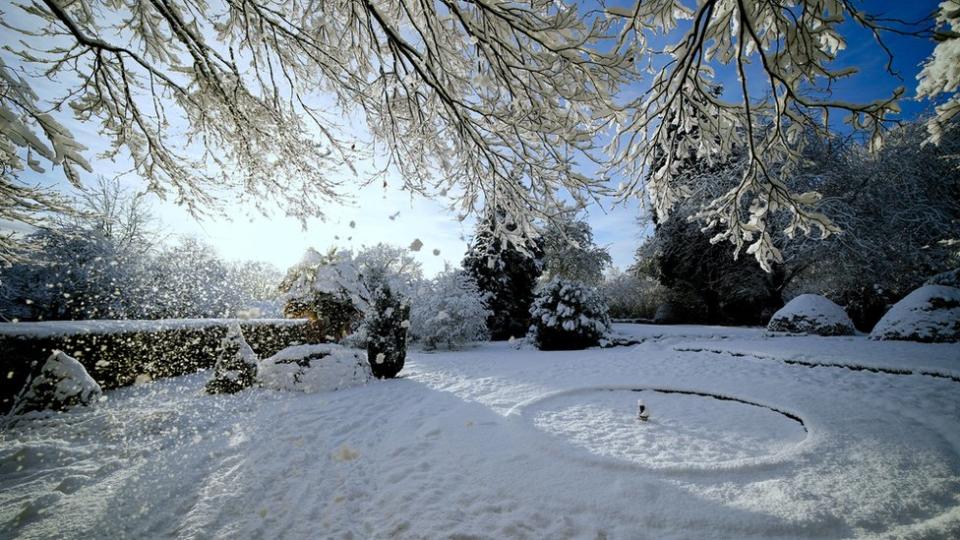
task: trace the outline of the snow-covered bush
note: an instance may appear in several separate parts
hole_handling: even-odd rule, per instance
[[[462,271],[448,269],[433,279],[422,284],[419,288],[412,302],[409,331],[411,339],[421,342],[425,349],[433,349],[442,346],[452,349],[462,345],[467,342],[486,339],[488,335],[486,320],[492,314],[485,306],[482,295],[474,281]]]
[[[98,401],[102,394],[101,388],[77,360],[58,350],[50,355],[33,378],[29,380],[15,400],[11,411],[11,415],[18,415],[33,411],[50,410],[63,411],[79,405],[90,405]]]
[[[597,345],[611,328],[606,306],[597,290],[581,283],[554,278],[539,289],[530,311],[533,321],[531,328],[532,338],[537,348],[543,350],[575,350]]]
[[[365,354],[361,351],[347,348],[334,344],[315,344],[289,347],[259,362],[259,379],[263,387],[278,390],[312,392],[331,391],[365,384],[372,379],[373,375]]]
[[[960,342],[960,289],[942,285],[925,285],[912,292],[893,306],[876,325],[870,335],[870,339],[885,340],[903,340],[927,342]]]
[[[410,307],[406,299],[394,293],[386,283],[374,291],[363,324],[367,337],[367,355],[373,374],[378,378],[393,378],[403,369],[406,353],[407,329],[409,325]]]
[[[773,315],[767,326],[768,331],[821,335],[826,336],[851,335],[855,333],[854,325],[842,307],[820,295],[812,294],[802,294],[793,299]]]
[[[243,338],[242,332],[238,324],[232,324],[227,328],[227,333],[221,343],[221,349],[215,365],[213,377],[206,386],[206,391],[211,394],[226,393],[235,393],[253,385],[257,379],[257,368],[258,360],[256,354]]]
[[[349,250],[331,250],[323,255],[313,249],[308,249],[301,262],[290,269],[281,284],[286,304],[284,311],[287,316],[305,317],[317,321],[323,328],[324,333],[334,339],[340,339],[356,330],[370,309],[374,294],[380,286],[386,284],[393,293],[409,298],[422,276],[420,265],[406,249],[382,244],[366,247],[355,253]]]

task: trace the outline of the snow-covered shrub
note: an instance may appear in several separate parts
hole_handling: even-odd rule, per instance
[[[206,386],[206,391],[211,394],[226,393],[235,393],[253,385],[257,379],[257,368],[258,360],[256,354],[243,338],[242,332],[238,324],[232,324],[227,328],[227,333],[221,343],[221,349],[215,365],[213,377]]]
[[[530,310],[533,321],[531,328],[532,337],[537,348],[543,350],[575,350],[597,345],[611,328],[606,306],[596,289],[577,282],[555,279],[541,286]]]
[[[101,388],[77,360],[56,349],[47,359],[35,376],[29,380],[15,400],[11,414],[18,415],[33,411],[50,410],[64,411],[79,405],[92,405],[102,396]]]
[[[289,347],[259,362],[259,378],[262,386],[269,389],[311,392],[331,391],[365,384],[372,379],[373,375],[365,354],[361,351],[347,348],[334,344],[315,344]]]
[[[927,342],[960,342],[960,289],[942,285],[925,285],[915,290],[894,305],[876,325],[870,335],[870,339],[885,340],[903,340]]]
[[[407,329],[409,325],[410,307],[406,300],[392,291],[389,285],[385,284],[374,291],[363,325],[367,335],[367,355],[373,374],[378,378],[393,378],[403,367],[406,354]]]
[[[851,335],[855,333],[854,325],[842,307],[820,295],[812,294],[802,294],[793,299],[773,315],[767,326],[768,331],[819,335],[826,336]]]
[[[940,273],[927,280],[924,284],[927,285],[937,285],[948,286],[956,288],[960,288],[960,268],[955,268],[955,269]]]
[[[486,339],[488,335],[486,322],[491,313],[485,306],[482,295],[474,281],[465,272],[448,269],[431,280],[422,284],[412,301],[409,332],[412,339],[421,342],[425,349],[433,349],[441,345],[451,349],[462,345],[467,342]]]
[[[392,293],[409,298],[421,278],[422,272],[419,264],[406,249],[382,244],[366,247],[355,253],[349,250],[331,250],[325,255],[309,248],[301,262],[290,269],[281,285],[286,306],[284,310],[287,316],[310,318],[323,327],[323,333],[334,339],[340,339],[356,330],[370,309],[375,291],[383,284],[388,285]]]

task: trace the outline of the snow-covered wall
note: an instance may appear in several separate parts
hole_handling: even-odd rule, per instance
[[[292,344],[318,342],[322,340],[306,319],[182,319],[184,320],[62,321],[23,323],[0,323],[0,414],[10,409],[13,398],[25,383],[32,370],[55,350],[61,350],[80,361],[88,372],[104,390],[132,384],[136,381],[180,375],[211,367],[215,362],[220,343],[231,323],[239,322],[245,339],[260,357],[267,357]]]

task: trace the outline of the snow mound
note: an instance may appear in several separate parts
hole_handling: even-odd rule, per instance
[[[960,289],[942,285],[925,285],[912,292],[894,305],[876,325],[870,335],[870,339],[885,340],[904,340],[926,342],[960,342]]]
[[[293,390],[307,392],[323,392],[364,385],[374,377],[364,351],[350,349],[334,344],[314,344],[289,347],[260,362],[259,367],[259,378],[263,387],[279,390]]]
[[[769,322],[767,327],[768,331],[820,335],[824,336],[853,335],[855,331],[854,324],[846,313],[843,308],[823,296],[814,294],[804,294],[796,297],[775,313]]]
[[[79,405],[90,405],[98,401],[102,394],[101,388],[77,360],[60,351],[54,351],[47,359],[39,371],[25,386],[16,399],[10,414],[18,415],[33,411],[52,410],[63,411]]]

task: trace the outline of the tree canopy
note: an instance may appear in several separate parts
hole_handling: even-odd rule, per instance
[[[721,159],[734,146],[745,149],[748,160],[738,184],[704,206],[698,216],[715,230],[714,241],[726,240],[754,255],[765,266],[781,257],[767,228],[774,213],[787,212],[786,232],[827,234],[837,229],[828,216],[812,210],[816,193],[793,193],[783,181],[801,159],[804,130],[830,131],[830,115],[844,114],[851,129],[866,132],[876,148],[903,92],[861,104],[830,97],[831,85],[856,71],[831,67],[845,46],[844,24],[860,25],[875,36],[880,52],[890,53],[882,38],[886,32],[929,34],[930,27],[869,15],[850,0],[639,0],[627,8],[553,0],[506,3],[496,0],[213,0],[46,0],[14,5],[0,19],[12,37],[6,48],[16,62],[0,65],[1,219],[30,222],[59,207],[56,197],[21,178],[21,171],[53,164],[79,187],[81,170],[91,170],[86,150],[66,126],[77,121],[106,139],[105,157],[126,163],[151,191],[170,197],[199,216],[219,208],[225,193],[240,194],[262,211],[275,204],[296,217],[322,216],[324,205],[342,200],[345,174],[374,150],[385,158],[366,182],[385,180],[387,171],[399,171],[405,189],[428,196],[447,195],[454,210],[468,214],[487,204],[512,216],[513,227],[496,230],[505,239],[536,236],[535,222],[554,218],[551,212],[567,197],[581,202],[611,194],[607,176],[621,177],[620,198],[648,196],[663,217],[687,194],[674,176],[679,162],[692,153],[703,160]],[[956,111],[956,0],[941,4],[939,45],[922,75],[921,96],[948,94],[930,128],[935,143]],[[715,93],[717,71],[727,68],[737,72],[741,87],[722,96]],[[672,138],[671,124],[700,127],[696,137]],[[598,162],[607,175],[586,175],[581,164]],[[370,138],[359,138],[350,124],[355,117]],[[37,95],[39,81],[58,90]],[[750,92],[755,80],[764,82],[764,93]],[[9,238],[0,247],[11,258]]]

